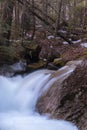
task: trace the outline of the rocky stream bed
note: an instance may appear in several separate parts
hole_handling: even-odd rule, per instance
[[[0,46],[0,74],[6,76],[10,76],[10,77],[15,75],[29,73],[36,70],[46,68],[44,69],[49,69],[53,70],[52,76],[51,78],[58,78],[51,86],[48,90],[44,92],[42,96],[38,99],[38,101],[36,105],[36,110],[41,114],[49,114],[49,117],[52,118],[61,119],[73,122],[74,124],[78,126],[79,130],[87,130],[87,49],[80,45],[82,43],[71,45],[63,44],[59,41],[57,41],[54,39],[47,39],[49,40],[44,40],[40,42],[34,41],[35,42],[27,41],[22,43],[18,41],[19,42],[13,43],[8,47],[4,46]],[[63,77],[60,76],[63,75]],[[67,77],[66,75],[67,72]]]

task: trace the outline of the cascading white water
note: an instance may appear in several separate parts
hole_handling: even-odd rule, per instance
[[[27,76],[23,77],[19,76],[12,78],[6,78],[2,76],[0,76],[0,130],[78,130],[75,125],[74,127],[72,124],[65,121],[51,120],[46,116],[41,116],[36,112],[35,111],[35,105],[37,101],[38,98],[44,90],[46,90],[46,85],[48,89],[48,86],[49,84],[54,82],[55,80],[55,78],[51,80],[50,77],[50,72],[46,70],[42,70],[33,73]],[[44,88],[45,86],[45,89]]]

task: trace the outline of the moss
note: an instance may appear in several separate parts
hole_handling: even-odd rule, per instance
[[[85,50],[80,58],[81,59],[87,59],[87,49],[85,49]]]
[[[65,62],[62,58],[56,58],[55,60],[54,58],[53,64],[56,66],[61,66],[61,67],[65,65],[66,64],[66,60]]]
[[[35,70],[45,67],[45,65],[46,63],[42,61],[38,61],[40,62],[30,64],[28,65],[27,70]]]
[[[83,54],[86,55],[87,55],[87,49],[86,49]]]

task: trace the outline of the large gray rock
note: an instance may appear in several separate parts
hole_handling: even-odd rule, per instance
[[[73,122],[74,123],[78,126],[79,130],[87,130],[87,60],[84,64],[84,62],[76,68],[74,72],[68,77],[63,79],[62,81],[60,80],[55,81],[55,82],[49,89],[49,90],[44,93],[39,99],[37,103],[37,107],[38,111],[42,114],[43,113],[49,113],[51,118],[63,119],[69,121]],[[71,66],[72,63],[67,64],[70,66]],[[54,76],[58,76],[56,73]],[[61,76],[61,72],[59,75]],[[62,82],[59,82],[60,81]]]

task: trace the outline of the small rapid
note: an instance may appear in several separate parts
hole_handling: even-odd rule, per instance
[[[51,75],[50,71],[46,70],[40,70],[26,76],[22,77],[23,76],[18,76],[11,78],[5,78],[7,77],[0,76],[0,130],[78,130],[77,127],[70,123],[62,120],[52,120],[47,117],[49,116],[44,116],[38,115],[40,114],[35,111],[35,106],[39,96],[40,96],[54,81],[59,78],[52,78]]]

